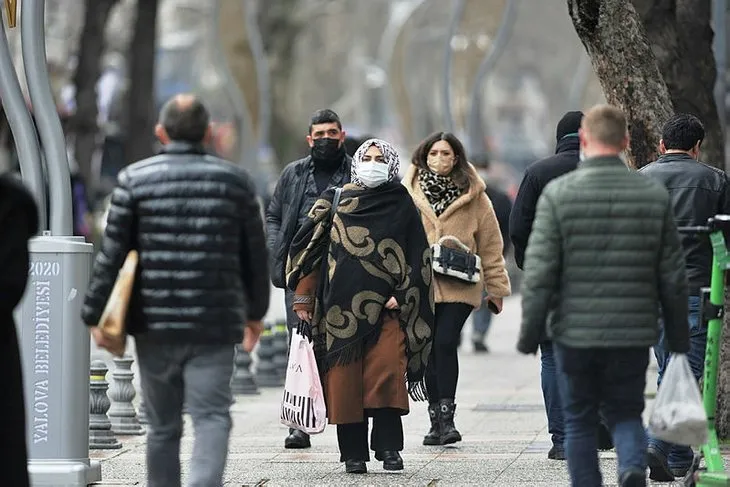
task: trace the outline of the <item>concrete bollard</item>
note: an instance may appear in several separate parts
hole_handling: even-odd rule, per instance
[[[250,370],[252,359],[249,353],[244,351],[242,345],[238,344],[235,347],[234,370],[231,382],[231,387],[234,394],[252,395],[261,393]]]
[[[91,363],[90,369],[89,428],[89,449],[118,449],[123,446],[117,439],[111,429],[111,423],[108,417],[106,416],[111,404],[107,394],[109,384],[106,380],[106,375],[108,371],[104,361],[96,360]]]
[[[258,360],[256,370],[256,381],[259,387],[279,387],[283,385],[284,381],[278,373],[274,360],[274,356],[276,352],[274,345],[274,337],[272,331],[272,327],[269,323],[265,328],[260,338],[257,352]]]
[[[288,357],[289,339],[288,330],[285,322],[283,323],[278,323],[273,327],[274,341],[274,352],[273,362],[279,376],[285,381],[288,362]]]
[[[114,381],[109,394],[112,401],[111,408],[109,409],[108,416],[112,426],[112,432],[118,435],[145,435],[145,430],[140,424],[132,402],[136,396],[136,392],[132,383],[134,376],[131,367],[134,359],[128,355],[118,358],[113,358],[115,369],[112,375]]]

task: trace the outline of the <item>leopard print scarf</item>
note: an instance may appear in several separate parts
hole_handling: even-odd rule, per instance
[[[446,176],[441,176],[424,169],[419,169],[418,174],[418,179],[420,187],[427,198],[437,216],[440,216],[462,193],[450,177]]]

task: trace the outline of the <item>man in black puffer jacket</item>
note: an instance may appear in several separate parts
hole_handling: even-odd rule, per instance
[[[234,345],[245,337],[244,348],[251,350],[261,331],[261,322],[268,308],[270,290],[264,229],[253,183],[248,173],[228,162],[205,154],[202,147],[210,135],[209,114],[201,102],[192,95],[178,95],[163,106],[156,134],[164,146],[162,154],[133,164],[120,173],[112,198],[102,245],[95,263],[81,316],[102,348],[105,342],[96,327],[127,252],[136,248],[140,258],[128,315],[128,332],[134,334],[149,424],[147,444],[147,474],[149,487],[180,487],[179,458],[183,402],[191,416],[196,434],[188,485],[222,485],[231,425],[229,409],[232,402],[230,383],[233,366]]]
[[[296,233],[307,218],[308,213],[322,192],[331,187],[340,187],[350,182],[351,158],[346,152],[344,142],[346,134],[342,129],[342,124],[337,114],[331,110],[325,109],[316,111],[311,118],[307,140],[311,150],[311,155],[287,165],[281,174],[266,213],[267,243],[271,258],[271,273],[273,285],[286,290],[285,272],[290,245]],[[309,435],[297,430],[291,430],[285,441],[285,448],[307,448],[311,446]],[[293,293],[287,290],[285,303],[287,316],[287,325],[290,331],[298,325],[299,320],[292,308]]]

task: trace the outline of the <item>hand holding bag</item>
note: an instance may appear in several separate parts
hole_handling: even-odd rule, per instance
[[[107,344],[105,348],[115,356],[120,357],[124,354],[126,346],[126,319],[133,287],[139,258],[137,250],[130,250],[118,275],[109,298],[106,304],[99,322],[97,326],[102,333]]]
[[[432,254],[432,264],[433,272],[450,277],[472,284],[476,284],[480,282],[481,278],[481,258],[473,252],[456,237],[448,235],[443,237],[436,243],[431,246]],[[454,248],[443,246],[447,241],[456,244],[458,248]]]
[[[707,440],[707,418],[703,405],[698,384],[692,373],[686,354],[673,354],[670,359],[657,394],[653,410],[649,419],[648,431],[651,435],[661,440],[680,445],[693,446],[703,445]]]
[[[309,434],[317,434],[324,431],[326,424],[326,407],[323,390],[317,365],[312,342],[302,334],[302,330],[295,330],[292,334],[290,351],[281,409],[280,419],[282,424]]]

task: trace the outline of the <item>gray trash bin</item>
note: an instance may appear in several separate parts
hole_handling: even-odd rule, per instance
[[[28,466],[33,486],[78,487],[101,480],[100,464],[89,460],[88,438],[89,416],[89,379],[90,341],[87,329],[80,321],[80,311],[90,276],[93,246],[85,242],[83,237],[58,237],[45,235],[29,240],[30,264],[28,284],[23,299],[15,312],[22,355],[25,395],[27,439],[29,458]]]

